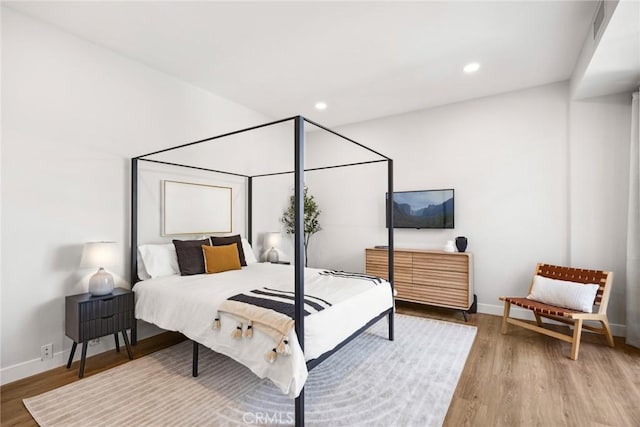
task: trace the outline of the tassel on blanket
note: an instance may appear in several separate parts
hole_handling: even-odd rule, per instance
[[[247,338],[251,338],[253,335],[253,322],[251,321],[249,321],[247,325],[246,329],[244,333],[244,337]]]
[[[290,355],[291,351],[288,343],[288,339],[284,336],[283,338],[280,342],[277,347],[277,353],[279,354],[286,355]]]
[[[243,325],[240,321],[238,324],[231,334],[232,338],[237,339],[241,339],[242,337],[242,327]]]
[[[217,315],[214,319],[212,326],[212,329],[217,330],[218,330],[222,327],[221,326],[220,320],[218,316]]]
[[[273,350],[268,351],[265,355],[265,357],[268,362],[273,364],[275,361],[277,357],[277,352],[276,348],[271,349]]]

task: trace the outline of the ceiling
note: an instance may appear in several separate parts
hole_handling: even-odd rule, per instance
[[[598,96],[632,91],[640,86],[640,0],[622,0],[617,5],[605,30],[600,39],[593,55],[590,60],[585,73],[576,88],[575,96],[580,99]]]
[[[598,3],[579,1],[531,2],[175,2],[3,2],[6,6],[47,22],[118,53],[275,118],[300,114],[331,126],[371,119],[569,79],[571,75]],[[463,65],[474,61],[481,63],[480,71],[470,75],[463,73]],[[319,100],[329,104],[325,111],[317,111],[313,106]]]

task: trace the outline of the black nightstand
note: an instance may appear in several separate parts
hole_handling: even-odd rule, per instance
[[[116,351],[120,351],[118,336],[118,332],[121,332],[125,343],[129,359],[133,359],[131,349],[126,330],[132,328],[134,323],[134,295],[132,291],[122,288],[115,288],[111,294],[102,296],[93,296],[89,293],[67,296],[65,301],[66,305],[65,327],[67,336],[74,340],[66,368],[71,367],[77,344],[82,342],[82,354],[79,375],[80,379],[84,376],[84,372],[88,342],[93,339],[112,334],[114,334]]]

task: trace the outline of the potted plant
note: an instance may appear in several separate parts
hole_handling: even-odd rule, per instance
[[[321,230],[319,218],[321,212],[314,198],[314,196],[309,194],[307,186],[304,186],[304,217],[303,226],[304,232],[305,266],[307,266],[308,260],[308,246],[311,236]],[[285,211],[281,220],[285,226],[285,230],[287,234],[295,234],[295,195],[290,196],[290,202],[288,207]]]

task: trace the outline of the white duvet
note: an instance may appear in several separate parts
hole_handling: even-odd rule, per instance
[[[392,306],[391,286],[387,281],[374,286],[370,281],[318,275],[322,270],[305,268],[305,293],[318,296],[332,293],[340,302],[322,311],[305,317],[304,323],[305,351],[303,355],[294,330],[289,335],[291,356],[278,356],[274,363],[269,363],[265,357],[266,349],[273,347],[273,339],[254,328],[254,338],[237,340],[230,336],[237,322],[224,313],[220,313],[221,330],[213,330],[212,325],[220,304],[228,298],[239,293],[263,287],[293,291],[294,270],[291,266],[265,263],[250,264],[242,269],[207,275],[181,276],[170,276],[152,279],[137,283],[134,288],[136,301],[135,312],[136,318],[156,325],[164,329],[183,333],[187,337],[232,358],[246,366],[261,378],[269,378],[285,394],[295,398],[302,388],[308,375],[306,361],[314,359],[333,348],[373,318]]]

